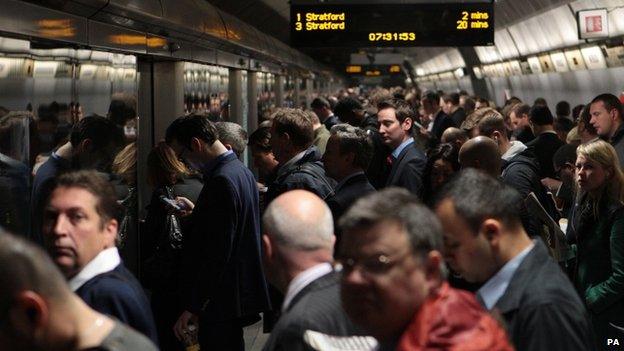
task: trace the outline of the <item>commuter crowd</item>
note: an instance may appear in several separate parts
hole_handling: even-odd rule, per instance
[[[263,350],[609,350],[615,339],[624,344],[624,109],[618,97],[606,93],[572,109],[567,101],[556,103],[554,116],[544,98],[529,103],[511,96],[502,107],[466,93],[375,88],[342,90],[335,95],[315,98],[308,108],[278,108],[262,117],[250,135],[240,125],[218,116],[195,111],[175,119],[144,160],[137,155],[135,100],[114,96],[108,116],[78,116],[59,122],[58,106],[41,106],[37,119],[25,111],[0,114],[0,229],[0,350],[180,350],[198,345],[201,350],[245,350],[243,328],[261,321],[270,334]],[[138,209],[138,188],[146,181],[153,190],[146,209]],[[27,133],[36,142],[31,151],[18,147]],[[137,177],[138,168],[145,169],[144,180]],[[254,166],[243,164],[246,153]]]

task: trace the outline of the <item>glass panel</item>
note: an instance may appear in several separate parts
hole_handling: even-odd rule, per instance
[[[185,113],[195,112],[208,113],[214,120],[225,119],[228,112],[228,69],[224,67],[185,62],[184,67],[184,109]]]
[[[43,209],[49,192],[47,188],[54,176],[64,170],[79,169],[95,169],[104,174],[114,187],[119,201],[125,210],[120,220],[119,241],[121,255],[129,268],[136,272],[138,252],[137,234],[136,169],[136,155],[137,119],[136,106],[137,76],[135,56],[83,49],[79,50],[45,40],[36,42],[0,37],[0,139],[0,226],[40,243],[51,234],[51,230],[45,233],[42,228]],[[73,145],[68,139],[73,128],[79,132]]]

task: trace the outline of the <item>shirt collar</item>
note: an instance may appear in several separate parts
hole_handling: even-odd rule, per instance
[[[298,274],[290,283],[287,290],[282,307],[282,312],[286,311],[294,298],[300,292],[307,286],[314,281],[319,278],[331,272],[333,269],[331,264],[326,262],[314,266]]]
[[[205,164],[201,171],[204,176],[209,176],[217,165],[223,160],[230,155],[234,154],[235,153],[231,150],[227,150],[227,151],[220,155],[215,158],[215,159],[211,160]]]
[[[307,151],[307,149],[306,149],[297,154],[292,158],[281,166],[280,167],[277,174],[278,177],[287,172],[287,171],[290,167],[291,166],[297,162],[302,159]]]
[[[115,246],[102,251],[86,265],[83,268],[78,274],[69,280],[69,287],[75,292],[88,281],[100,274],[111,271],[117,267],[121,262],[118,250]]]
[[[335,192],[336,192],[342,188],[349,180],[357,176],[366,174],[363,172],[365,171],[358,171],[354,173],[353,173],[350,175],[341,180],[335,187]]]
[[[508,262],[493,276],[478,290],[477,294],[483,302],[486,309],[491,310],[502,296],[505,292],[513,276],[520,265],[535,245],[533,241],[530,245]]]
[[[392,157],[393,155],[394,159],[398,159],[398,157],[403,150],[409,145],[414,142],[414,141],[413,137],[410,137],[402,143],[392,152]]]

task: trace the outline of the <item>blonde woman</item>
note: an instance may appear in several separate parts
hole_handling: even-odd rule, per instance
[[[624,175],[619,166],[619,161],[615,150],[609,143],[599,140],[589,143],[580,145],[577,150],[576,169],[576,179],[578,187],[577,198],[572,219],[572,231],[568,233],[576,243],[577,255],[577,267],[574,277],[574,282],[590,313],[598,344],[605,345],[607,338],[624,337]]]

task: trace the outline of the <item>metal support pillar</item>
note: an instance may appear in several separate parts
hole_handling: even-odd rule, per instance
[[[250,134],[257,129],[258,123],[258,73],[256,72],[249,71],[247,78],[247,87],[248,109],[248,124],[246,129],[248,132]]]
[[[275,90],[275,94],[276,104],[277,107],[283,107],[284,105],[284,93],[285,77],[282,75],[276,75],[276,81],[274,86]]]
[[[242,97],[243,99],[242,74],[242,70],[230,68],[229,71],[229,85],[228,89],[229,111],[229,121],[237,123],[244,127],[243,114],[243,104]]]

